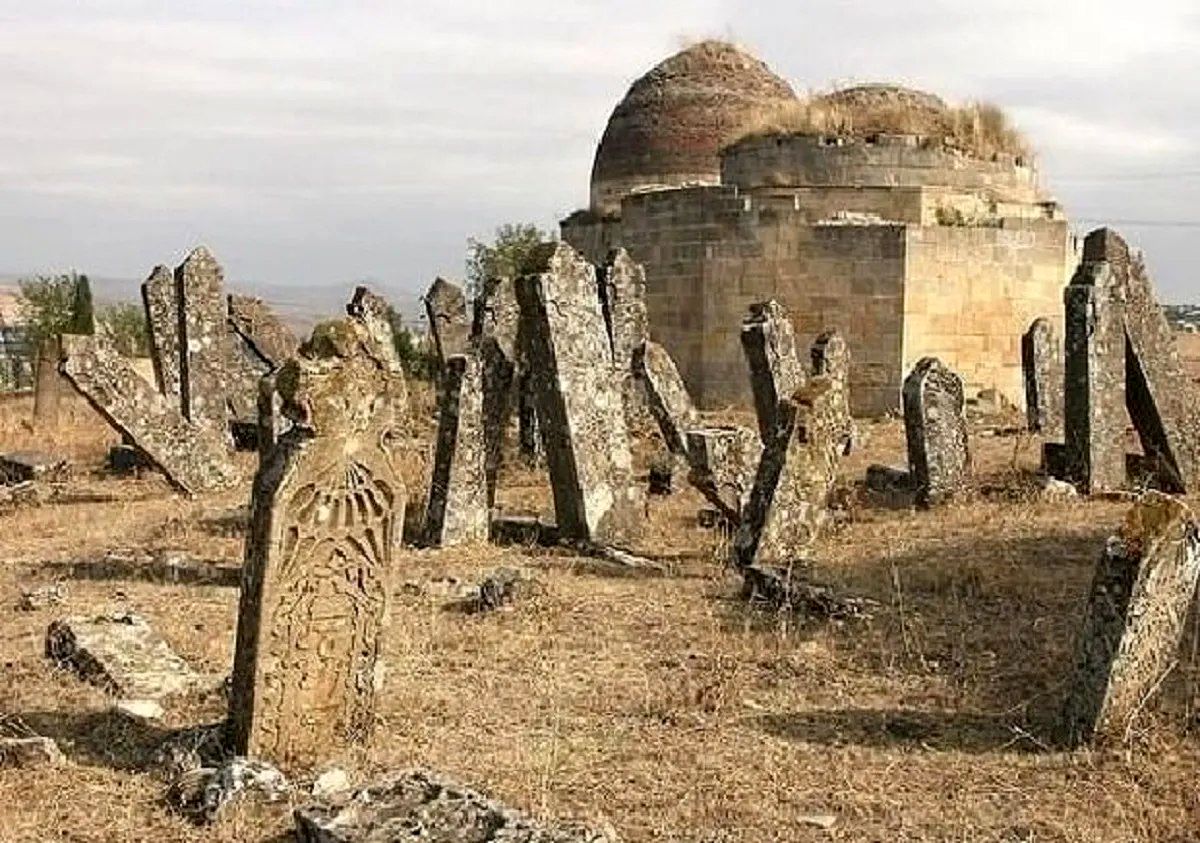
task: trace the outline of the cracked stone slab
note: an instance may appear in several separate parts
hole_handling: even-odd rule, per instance
[[[738,426],[712,426],[689,430],[687,434],[689,469],[688,480],[722,515],[728,523],[737,524],[748,500],[763,448],[759,435],[749,428]]]

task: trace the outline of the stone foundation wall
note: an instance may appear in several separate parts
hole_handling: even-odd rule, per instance
[[[1005,221],[1000,227],[909,227],[906,236],[907,261],[903,311],[904,325],[903,365],[906,371],[924,356],[936,356],[965,379],[969,394],[984,388],[996,388],[1019,408],[1025,405],[1020,360],[1020,337],[1036,317],[1045,316],[1061,329],[1063,322],[1063,289],[1078,261],[1077,246],[1064,221]]]

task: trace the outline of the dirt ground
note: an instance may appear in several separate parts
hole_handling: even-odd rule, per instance
[[[885,508],[855,487],[870,462],[903,463],[902,426],[865,422],[866,446],[842,464],[848,514],[817,546],[815,577],[879,603],[870,621],[808,623],[743,605],[736,580],[722,565],[727,540],[696,523],[702,499],[690,489],[650,500],[641,552],[675,566],[671,576],[619,576],[555,549],[483,547],[403,553],[386,643],[387,681],[373,743],[337,761],[358,782],[395,768],[429,767],[538,816],[609,824],[627,841],[1200,841],[1200,739],[1189,728],[1196,679],[1193,633],[1128,752],[1060,752],[1049,738],[1095,561],[1129,504],[1118,501],[1041,502],[1033,492],[1039,442],[1022,435],[973,437],[980,491],[969,500],[932,512]],[[116,437],[85,408],[71,407],[59,432],[32,433],[27,402],[0,403],[0,450],[59,450],[76,460],[72,478],[43,504],[0,513],[0,731],[30,730],[56,738],[70,763],[47,771],[0,770],[0,841],[278,841],[290,839],[290,805],[237,805],[212,826],[199,828],[171,812],[148,759],[170,729],[220,720],[226,703],[218,690],[169,702],[162,727],[142,726],[110,713],[105,695],[43,657],[45,627],[58,616],[122,608],[141,613],[196,668],[220,680],[230,669],[236,621],[236,583],[248,486],[233,493],[186,501],[155,476],[122,480],[102,474],[102,453]],[[482,615],[460,615],[402,585],[448,575],[473,579],[498,566],[518,567],[534,578],[535,588],[509,608]],[[89,562],[109,549],[178,549],[226,565],[232,575],[219,582],[165,583],[153,564],[120,567]],[[507,510],[549,510],[546,482],[536,470],[505,471],[501,500]],[[15,610],[21,589],[61,580],[70,588],[64,605],[30,612]],[[419,507],[431,434],[427,422],[413,441],[411,506]],[[643,469],[655,448],[648,438],[637,447]]]

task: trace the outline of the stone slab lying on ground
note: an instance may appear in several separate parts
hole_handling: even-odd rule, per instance
[[[811,618],[836,620],[869,618],[876,604],[865,598],[840,595],[832,587],[812,582],[798,570],[769,566],[751,566],[743,570],[743,598],[753,603],[761,603],[773,609],[797,612]]]
[[[27,737],[0,737],[0,769],[26,769],[49,766],[57,766],[65,763],[65,758],[53,739],[41,736],[31,736]]]
[[[167,803],[197,823],[212,823],[232,804],[247,797],[256,796],[267,802],[277,802],[287,797],[292,787],[286,777],[276,768],[265,762],[234,756],[217,767],[198,767],[184,772],[175,778],[167,794]]]
[[[66,474],[68,466],[67,458],[34,451],[18,451],[0,455],[0,483],[13,483],[59,479]]]
[[[393,775],[334,801],[313,803],[295,810],[296,833],[299,843],[399,843],[403,841],[457,841],[482,843],[619,843],[614,832],[577,826],[544,824],[447,779],[419,770]]]
[[[755,473],[763,450],[761,440],[754,430],[738,426],[697,428],[688,431],[689,482],[731,523],[737,523],[748,499],[754,482]]]
[[[65,602],[68,592],[67,583],[59,582],[54,584],[22,589],[21,595],[15,607],[22,611],[35,611]]]
[[[46,638],[46,655],[60,665],[73,668],[82,678],[116,696],[126,698],[160,699],[171,695],[195,690],[208,682],[207,678],[193,671],[148,624],[142,617],[131,613],[115,613],[91,617],[73,616],[50,623]]]
[[[114,428],[134,442],[174,486],[189,495],[226,488],[238,481],[238,471],[231,461],[224,434],[192,424],[133,369],[111,345],[98,336],[64,335],[62,371],[81,394]]]
[[[1174,666],[1186,618],[1193,603],[1200,571],[1200,528],[1190,508],[1180,499],[1154,491],[1143,494],[1127,514],[1119,532],[1107,541],[1092,582],[1062,716],[1061,737],[1069,746],[1086,742],[1117,743],[1129,740],[1139,715]]]

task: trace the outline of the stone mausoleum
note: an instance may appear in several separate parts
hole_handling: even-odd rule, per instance
[[[851,399],[855,414],[873,416],[899,407],[903,375],[923,356],[934,355],[962,375],[973,392],[994,388],[1015,405],[1023,405],[1019,337],[1039,315],[1061,324],[1064,289],[1078,260],[1077,245],[1060,208],[1041,191],[1035,166],[1021,155],[974,153],[938,134],[748,130],[765,115],[800,103],[791,87],[755,57],[727,43],[703,42],[674,55],[635,81],[612,113],[594,158],[589,206],[561,221],[562,237],[597,263],[612,248],[623,245],[646,269],[651,334],[670,351],[696,402],[705,409],[747,402],[748,382],[739,337],[741,319],[750,303],[774,297],[788,308],[801,341],[833,327],[843,332],[852,350]],[[871,85],[828,94],[908,110],[935,128],[948,107],[936,96],[893,86]]]

